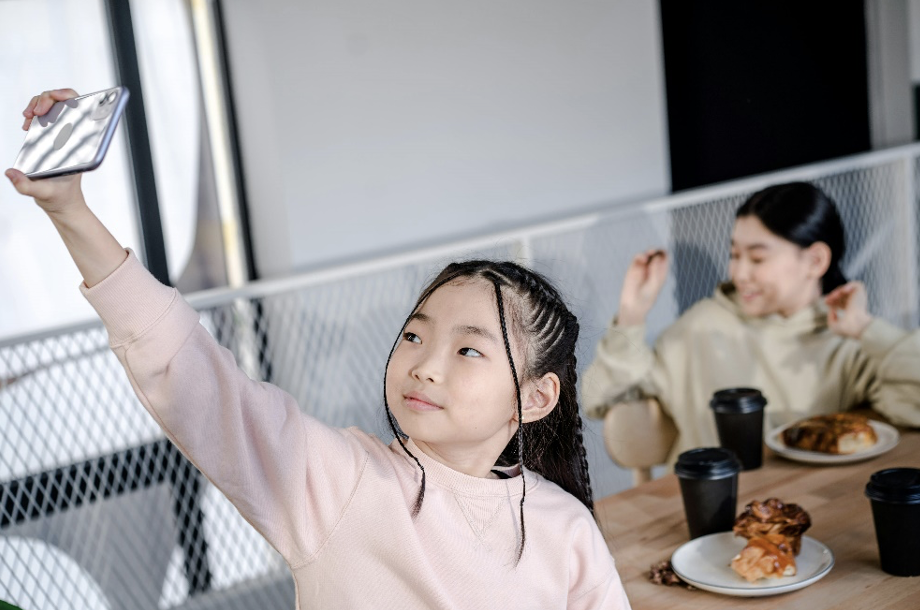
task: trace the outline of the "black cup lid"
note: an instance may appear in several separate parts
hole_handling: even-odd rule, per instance
[[[713,396],[710,402],[710,406],[714,411],[724,413],[747,413],[762,410],[767,403],[766,399],[758,389],[750,388],[729,388],[716,391]]]
[[[915,504],[920,503],[920,469],[903,467],[881,470],[871,475],[869,483],[867,483],[865,491],[866,496],[873,500],[884,502],[902,504]]]
[[[675,465],[674,471],[677,477],[699,479],[719,479],[741,472],[741,464],[734,452],[728,449],[719,447],[713,447],[688,450],[680,454]]]

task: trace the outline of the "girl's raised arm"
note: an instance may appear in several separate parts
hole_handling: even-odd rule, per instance
[[[12,168],[5,173],[20,194],[32,196],[57,229],[84,278],[83,292],[106,326],[110,346],[124,368],[138,398],[173,443],[237,508],[240,512],[292,565],[301,564],[319,549],[336,526],[358,483],[368,454],[361,436],[327,426],[303,414],[293,398],[276,386],[252,380],[237,366],[232,352],[219,345],[199,322],[199,315],[174,288],[162,285],[118,242],[86,205],[80,186],[80,174],[33,181]],[[68,89],[46,92],[32,99],[24,113],[27,128],[32,118],[46,114],[54,103],[77,95]]]
[[[126,251],[87,206],[80,186],[81,174],[36,180],[32,180],[18,170],[8,169],[5,173],[19,193],[33,197],[38,206],[44,210],[59,233],[88,287],[95,285],[110,274],[125,260]],[[32,98],[23,113],[25,120],[22,128],[27,131],[33,118],[47,113],[55,102],[76,97],[77,93],[71,89],[60,89],[46,92]]]

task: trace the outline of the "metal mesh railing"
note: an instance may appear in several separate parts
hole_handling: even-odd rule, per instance
[[[733,211],[747,195],[768,184],[796,179],[815,180],[837,200],[846,226],[850,250],[844,261],[844,271],[868,284],[871,311],[901,325],[917,325],[920,287],[917,194],[920,183],[920,147],[907,147],[754,178],[417,253],[191,297],[208,331],[233,352],[249,376],[275,383],[293,395],[305,411],[335,426],[355,425],[386,438],[389,433],[381,412],[383,366],[395,335],[422,285],[450,260],[469,257],[518,258],[557,282],[582,324],[578,366],[584,370],[616,307],[621,280],[633,253],[662,245],[672,251],[672,272],[662,296],[649,317],[649,339],[725,277]],[[174,450],[139,404],[99,325],[92,323],[59,331],[0,342],[0,425],[4,432],[0,450],[0,597],[30,610],[44,608],[292,608],[294,591],[291,577],[279,557],[212,486]],[[612,464],[603,449],[599,422],[588,422],[587,441],[596,495],[605,495],[629,486],[630,476]]]

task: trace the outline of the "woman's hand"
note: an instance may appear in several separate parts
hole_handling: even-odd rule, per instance
[[[18,170],[10,169],[5,172],[17,192],[34,198],[37,204],[49,215],[65,212],[73,206],[85,205],[80,186],[81,174],[56,177],[39,180],[32,180]],[[77,97],[77,93],[72,89],[59,89],[45,92],[32,98],[23,112],[24,120],[22,129],[27,132],[33,119],[48,113],[55,102]]]
[[[868,301],[865,286],[860,282],[852,281],[835,289],[825,297],[825,302],[829,308],[828,315],[828,326],[834,332],[842,336],[858,339],[873,319],[867,308]]]
[[[618,324],[625,326],[641,324],[654,304],[666,280],[668,271],[668,257],[666,251],[659,249],[654,249],[635,255],[626,273],[624,280],[620,298],[620,306],[617,319]]]

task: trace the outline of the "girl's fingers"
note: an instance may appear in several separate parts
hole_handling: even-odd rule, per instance
[[[51,108],[55,102],[66,100],[78,96],[75,90],[67,88],[45,91],[35,97],[34,95],[22,113],[24,117],[22,129],[27,132],[34,117],[46,114]]]
[[[33,96],[22,113],[24,117],[29,118],[33,117],[33,111],[35,106],[38,101],[40,96]]]
[[[73,98],[78,97],[78,93],[74,90],[70,88],[62,88],[49,91],[49,95],[56,101],[60,101]]]
[[[47,109],[44,111],[47,112],[55,102],[67,100],[79,96],[75,90],[68,88],[61,88],[63,89],[58,89],[47,91],[43,97]]]
[[[77,94],[73,89],[66,88],[46,91],[38,97],[36,102],[33,107],[32,112],[34,116],[40,116],[46,114],[56,102],[66,100],[77,96]]]
[[[35,116],[34,113],[35,106],[39,100],[39,96],[33,96],[22,113],[24,117],[23,130],[27,131],[31,123],[32,118]]]
[[[34,111],[35,116],[41,116],[45,114],[49,111],[56,100],[51,96],[51,92],[45,91],[47,92],[43,92],[35,106]]]

